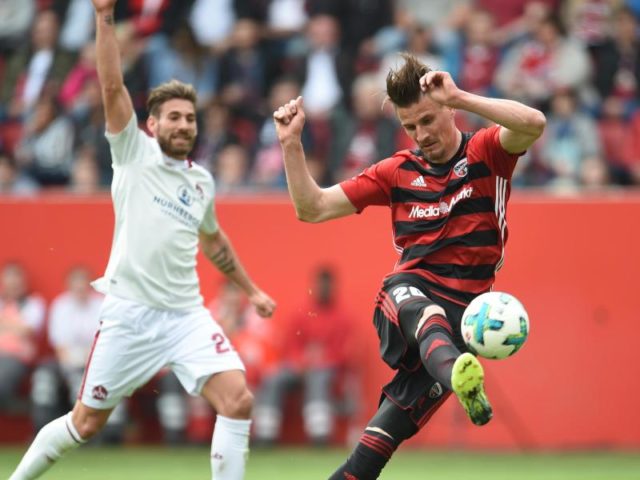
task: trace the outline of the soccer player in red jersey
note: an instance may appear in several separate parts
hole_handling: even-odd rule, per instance
[[[401,255],[393,271],[385,277],[377,297],[374,318],[383,360],[397,372],[392,381],[384,387],[379,409],[370,421],[352,454],[329,479],[376,479],[400,443],[415,434],[453,391],[474,424],[483,425],[492,418],[492,410],[484,390],[484,372],[477,358],[467,351],[460,333],[460,320],[465,307],[475,296],[489,290],[502,263],[507,234],[506,205],[510,192],[510,180],[518,158],[543,133],[545,118],[541,112],[515,101],[482,97],[459,89],[447,72],[431,70],[414,57],[405,53],[403,65],[387,75],[387,94],[402,126],[418,147],[415,151],[400,151],[370,167],[357,176],[328,188],[320,188],[309,174],[300,138],[305,116],[302,97],[292,100],[278,109],[273,115],[284,156],[289,192],[301,221],[321,222],[361,212],[369,205],[389,206],[391,213],[395,245]],[[459,131],[454,120],[456,108],[485,118],[496,125],[469,134]]]

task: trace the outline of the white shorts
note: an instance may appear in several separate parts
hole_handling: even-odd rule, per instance
[[[110,295],[105,298],[100,317],[101,322],[85,370],[85,374],[78,398],[84,405],[98,409],[109,409],[115,407],[123,397],[129,396],[138,388],[146,383],[161,369],[166,366],[172,369],[187,392],[197,396],[209,377],[215,373],[232,370],[245,370],[244,365],[221,328],[204,307],[187,311],[161,310]]]

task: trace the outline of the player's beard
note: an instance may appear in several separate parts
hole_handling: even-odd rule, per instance
[[[168,156],[172,158],[180,158],[185,157],[192,151],[195,141],[195,136],[183,133],[175,133],[177,134],[165,135],[158,135],[157,140],[162,151]],[[187,141],[181,145],[177,145],[172,141],[177,138],[182,138]]]

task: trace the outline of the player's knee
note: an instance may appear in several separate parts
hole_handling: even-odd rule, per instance
[[[444,309],[440,306],[436,304],[432,304],[423,308],[414,333],[414,337],[419,340],[419,336],[430,328],[437,327],[443,328],[449,332],[451,328],[447,322],[443,322],[447,317]]]
[[[243,419],[250,419],[254,402],[254,395],[246,388],[226,395],[223,402],[223,408],[218,413],[230,418]]]

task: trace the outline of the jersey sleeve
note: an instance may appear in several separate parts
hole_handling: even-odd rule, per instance
[[[212,178],[212,189],[211,198],[207,206],[206,205],[204,216],[201,222],[199,227],[200,231],[205,233],[210,234],[217,232],[219,228],[219,226],[215,209],[215,184]]]
[[[479,130],[473,137],[473,148],[477,148],[478,157],[483,159],[490,167],[494,174],[509,179],[511,179],[514,170],[518,159],[524,152],[513,154],[506,151],[500,143],[500,131],[501,127],[498,124],[491,127]]]
[[[114,166],[120,166],[136,162],[141,161],[145,158],[144,152],[150,138],[138,128],[137,116],[134,113],[131,118],[123,130],[117,133],[105,132],[105,136],[111,147],[111,152],[112,162]]]
[[[219,228],[213,198],[207,207],[202,221],[199,228],[203,233],[211,234],[217,232]]]
[[[390,159],[386,159],[366,169],[358,175],[340,183],[341,187],[350,201],[359,212],[363,211],[367,206],[375,205],[386,206],[390,204],[390,180],[392,171]]]

